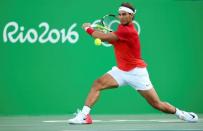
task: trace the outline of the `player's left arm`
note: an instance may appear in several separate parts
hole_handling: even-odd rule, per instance
[[[101,39],[103,41],[117,41],[118,39],[118,37],[112,32],[106,34],[100,31],[96,31],[92,29],[91,28],[91,24],[89,23],[84,23],[83,26],[82,26],[85,31],[92,36],[92,37]]]

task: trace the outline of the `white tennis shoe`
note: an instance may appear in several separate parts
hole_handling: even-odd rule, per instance
[[[178,115],[176,115],[179,119],[189,122],[197,122],[198,121],[198,117],[197,114],[196,114],[192,112],[187,112],[179,110],[179,111]]]
[[[92,119],[90,115],[89,114],[87,115],[84,114],[79,110],[78,109],[76,114],[75,112],[75,117],[71,119],[68,120],[68,123],[71,124],[92,124]]]

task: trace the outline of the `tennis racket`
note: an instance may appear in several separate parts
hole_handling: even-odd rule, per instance
[[[118,26],[120,23],[118,19],[115,15],[111,14],[106,14],[108,15],[103,16],[100,20],[96,21],[92,24],[92,28],[93,28],[98,31],[102,31],[103,33],[107,33],[112,32],[117,30]],[[101,43],[102,45],[108,47],[113,45],[106,43],[108,42],[103,42]]]

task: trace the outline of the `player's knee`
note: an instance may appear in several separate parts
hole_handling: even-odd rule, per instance
[[[100,79],[95,80],[93,86],[94,89],[98,90],[102,90],[104,88],[105,84],[103,80],[99,78]]]

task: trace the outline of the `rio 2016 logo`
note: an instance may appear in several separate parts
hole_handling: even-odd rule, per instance
[[[49,42],[53,44],[60,42],[64,43],[68,41],[69,42],[73,44],[77,42],[79,38],[79,36],[78,32],[74,31],[74,28],[78,25],[75,23],[73,23],[67,30],[63,28],[63,29],[60,30],[56,29],[51,29],[51,31],[49,25],[47,22],[43,22],[39,24],[39,29],[43,28],[44,29],[42,33],[40,35],[37,30],[33,28],[30,28],[24,35],[24,26],[19,26],[17,22],[10,22],[6,24],[3,31],[3,38],[4,42],[6,42],[17,43],[15,42],[26,43],[24,42],[34,43],[38,41],[40,43],[44,43]],[[13,30],[9,30],[9,28],[13,28]],[[18,34],[16,33],[20,31],[20,33]],[[52,36],[54,35],[55,37]],[[15,39],[14,37],[15,35]],[[17,37],[16,35],[17,34]]]
[[[17,22],[13,21],[12,22],[8,22],[5,26],[3,32],[3,40],[4,42],[17,43],[17,42],[24,43],[28,42],[29,43],[34,43],[38,42],[42,44],[49,42],[53,44],[60,43],[65,43],[70,42],[68,43],[74,44],[78,42],[79,38],[79,34],[75,29],[77,25],[77,23],[73,23],[68,29],[62,28],[63,29],[58,29],[54,28],[50,29],[50,27],[48,23],[46,22],[42,22],[38,25],[39,29],[43,29],[42,33],[38,33],[38,30],[37,30],[33,28],[28,29],[25,33],[25,27],[23,26],[19,26],[19,24]],[[135,21],[133,21],[134,24],[137,29],[138,33],[139,35],[141,30],[139,23]],[[116,21],[111,21],[108,26],[110,29],[114,24],[118,24],[120,23],[117,19]],[[112,46],[110,45],[112,44],[108,44],[103,42],[102,45],[106,47]],[[96,24],[100,22],[100,20],[96,20],[91,24]]]

